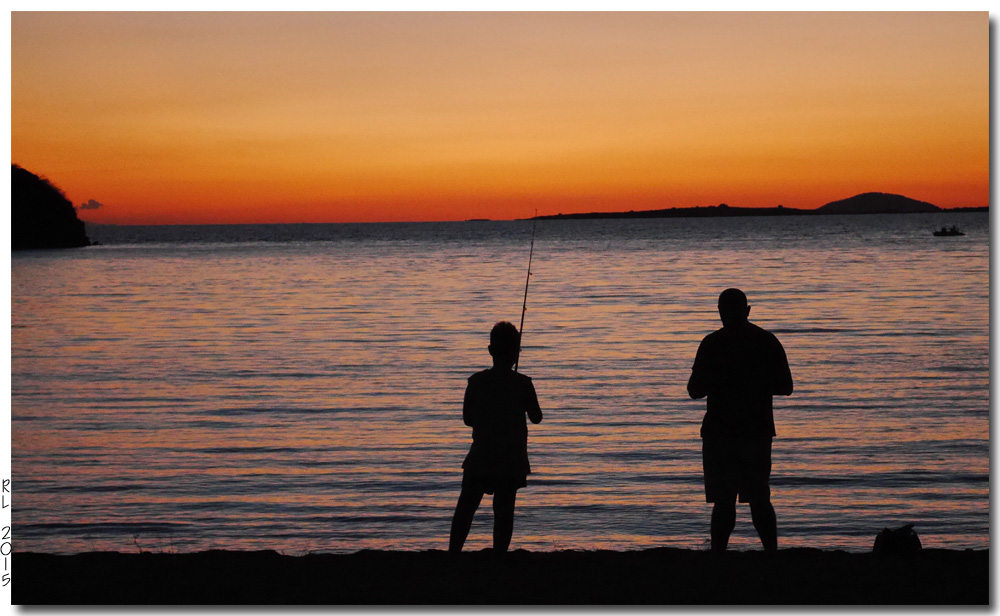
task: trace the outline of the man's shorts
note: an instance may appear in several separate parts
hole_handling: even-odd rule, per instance
[[[769,480],[771,468],[771,437],[740,438],[722,437],[711,437],[703,439],[703,462],[706,498],[706,502],[736,502],[737,495],[740,503],[752,503],[756,501],[769,501],[770,497]]]
[[[518,489],[526,486],[526,477],[522,476],[510,477],[498,477],[473,473],[465,470],[463,474],[462,487],[462,491],[466,491],[479,492],[491,495],[498,491],[503,492],[513,492]]]

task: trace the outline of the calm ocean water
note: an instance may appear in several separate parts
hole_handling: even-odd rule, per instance
[[[399,224],[90,228],[102,245],[79,250],[12,254],[12,450],[14,539],[24,551],[274,549],[286,553],[444,549],[471,433],[460,417],[466,377],[490,365],[486,337],[495,320],[519,320],[532,225],[529,221]],[[519,496],[512,549],[706,548],[710,507],[704,502],[698,432],[705,401],[690,401],[684,389],[698,342],[719,325],[714,303],[720,290],[735,285],[748,292],[752,320],[777,334],[786,348],[796,385],[794,396],[776,399],[773,492],[781,545],[867,551],[880,528],[913,522],[926,547],[984,548],[989,546],[989,222],[987,214],[604,221],[543,221],[538,224],[520,370],[534,379],[546,420],[529,432],[533,474]],[[489,547],[492,515],[487,498],[474,523],[467,549]],[[760,549],[745,506],[741,506],[732,543],[738,549]],[[963,238],[933,238],[930,231],[954,223],[968,232]]]

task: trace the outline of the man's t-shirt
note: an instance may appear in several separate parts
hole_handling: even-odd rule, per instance
[[[775,437],[772,400],[772,394],[791,394],[792,378],[783,347],[774,335],[750,322],[734,328],[722,328],[706,336],[699,347],[692,371],[691,381],[701,384],[707,391],[707,410],[701,429],[701,437]]]
[[[510,370],[487,369],[469,377],[463,408],[463,417],[465,424],[473,428],[473,443],[462,467],[468,471],[482,476],[512,480],[521,479],[531,472],[527,452],[527,433],[526,416],[541,421],[541,412],[531,378]]]

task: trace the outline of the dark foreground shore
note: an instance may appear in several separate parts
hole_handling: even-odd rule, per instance
[[[873,555],[811,549],[785,549],[769,559],[761,552],[729,552],[721,560],[706,552],[663,548],[628,552],[603,551],[513,552],[498,560],[487,551],[467,553],[455,558],[442,551],[409,552],[365,551],[353,554],[317,554],[295,557],[273,553],[212,551],[186,554],[142,553],[138,554],[94,553],[65,556],[15,552],[12,563],[12,601],[15,605],[110,604],[431,605],[637,605],[721,605],[732,604],[841,605],[848,604],[915,605],[989,604],[989,551],[958,551],[927,549],[914,558],[878,558]]]

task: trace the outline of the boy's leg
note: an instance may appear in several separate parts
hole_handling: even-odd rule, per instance
[[[496,490],[493,500],[494,522],[494,553],[507,552],[511,540],[513,531],[514,513],[516,498],[516,489],[512,490]]]
[[[719,554],[723,553],[727,549],[729,538],[735,527],[736,511],[736,497],[735,493],[731,499],[717,499],[713,507],[711,521],[711,546],[712,552]]]
[[[456,553],[461,551],[471,527],[472,520],[483,496],[483,491],[471,489],[463,485],[452,521],[449,545],[449,552]]]
[[[772,504],[769,499],[766,500],[750,502],[751,513],[754,526],[757,531],[766,553],[775,553],[777,549],[777,534],[776,515]]]

